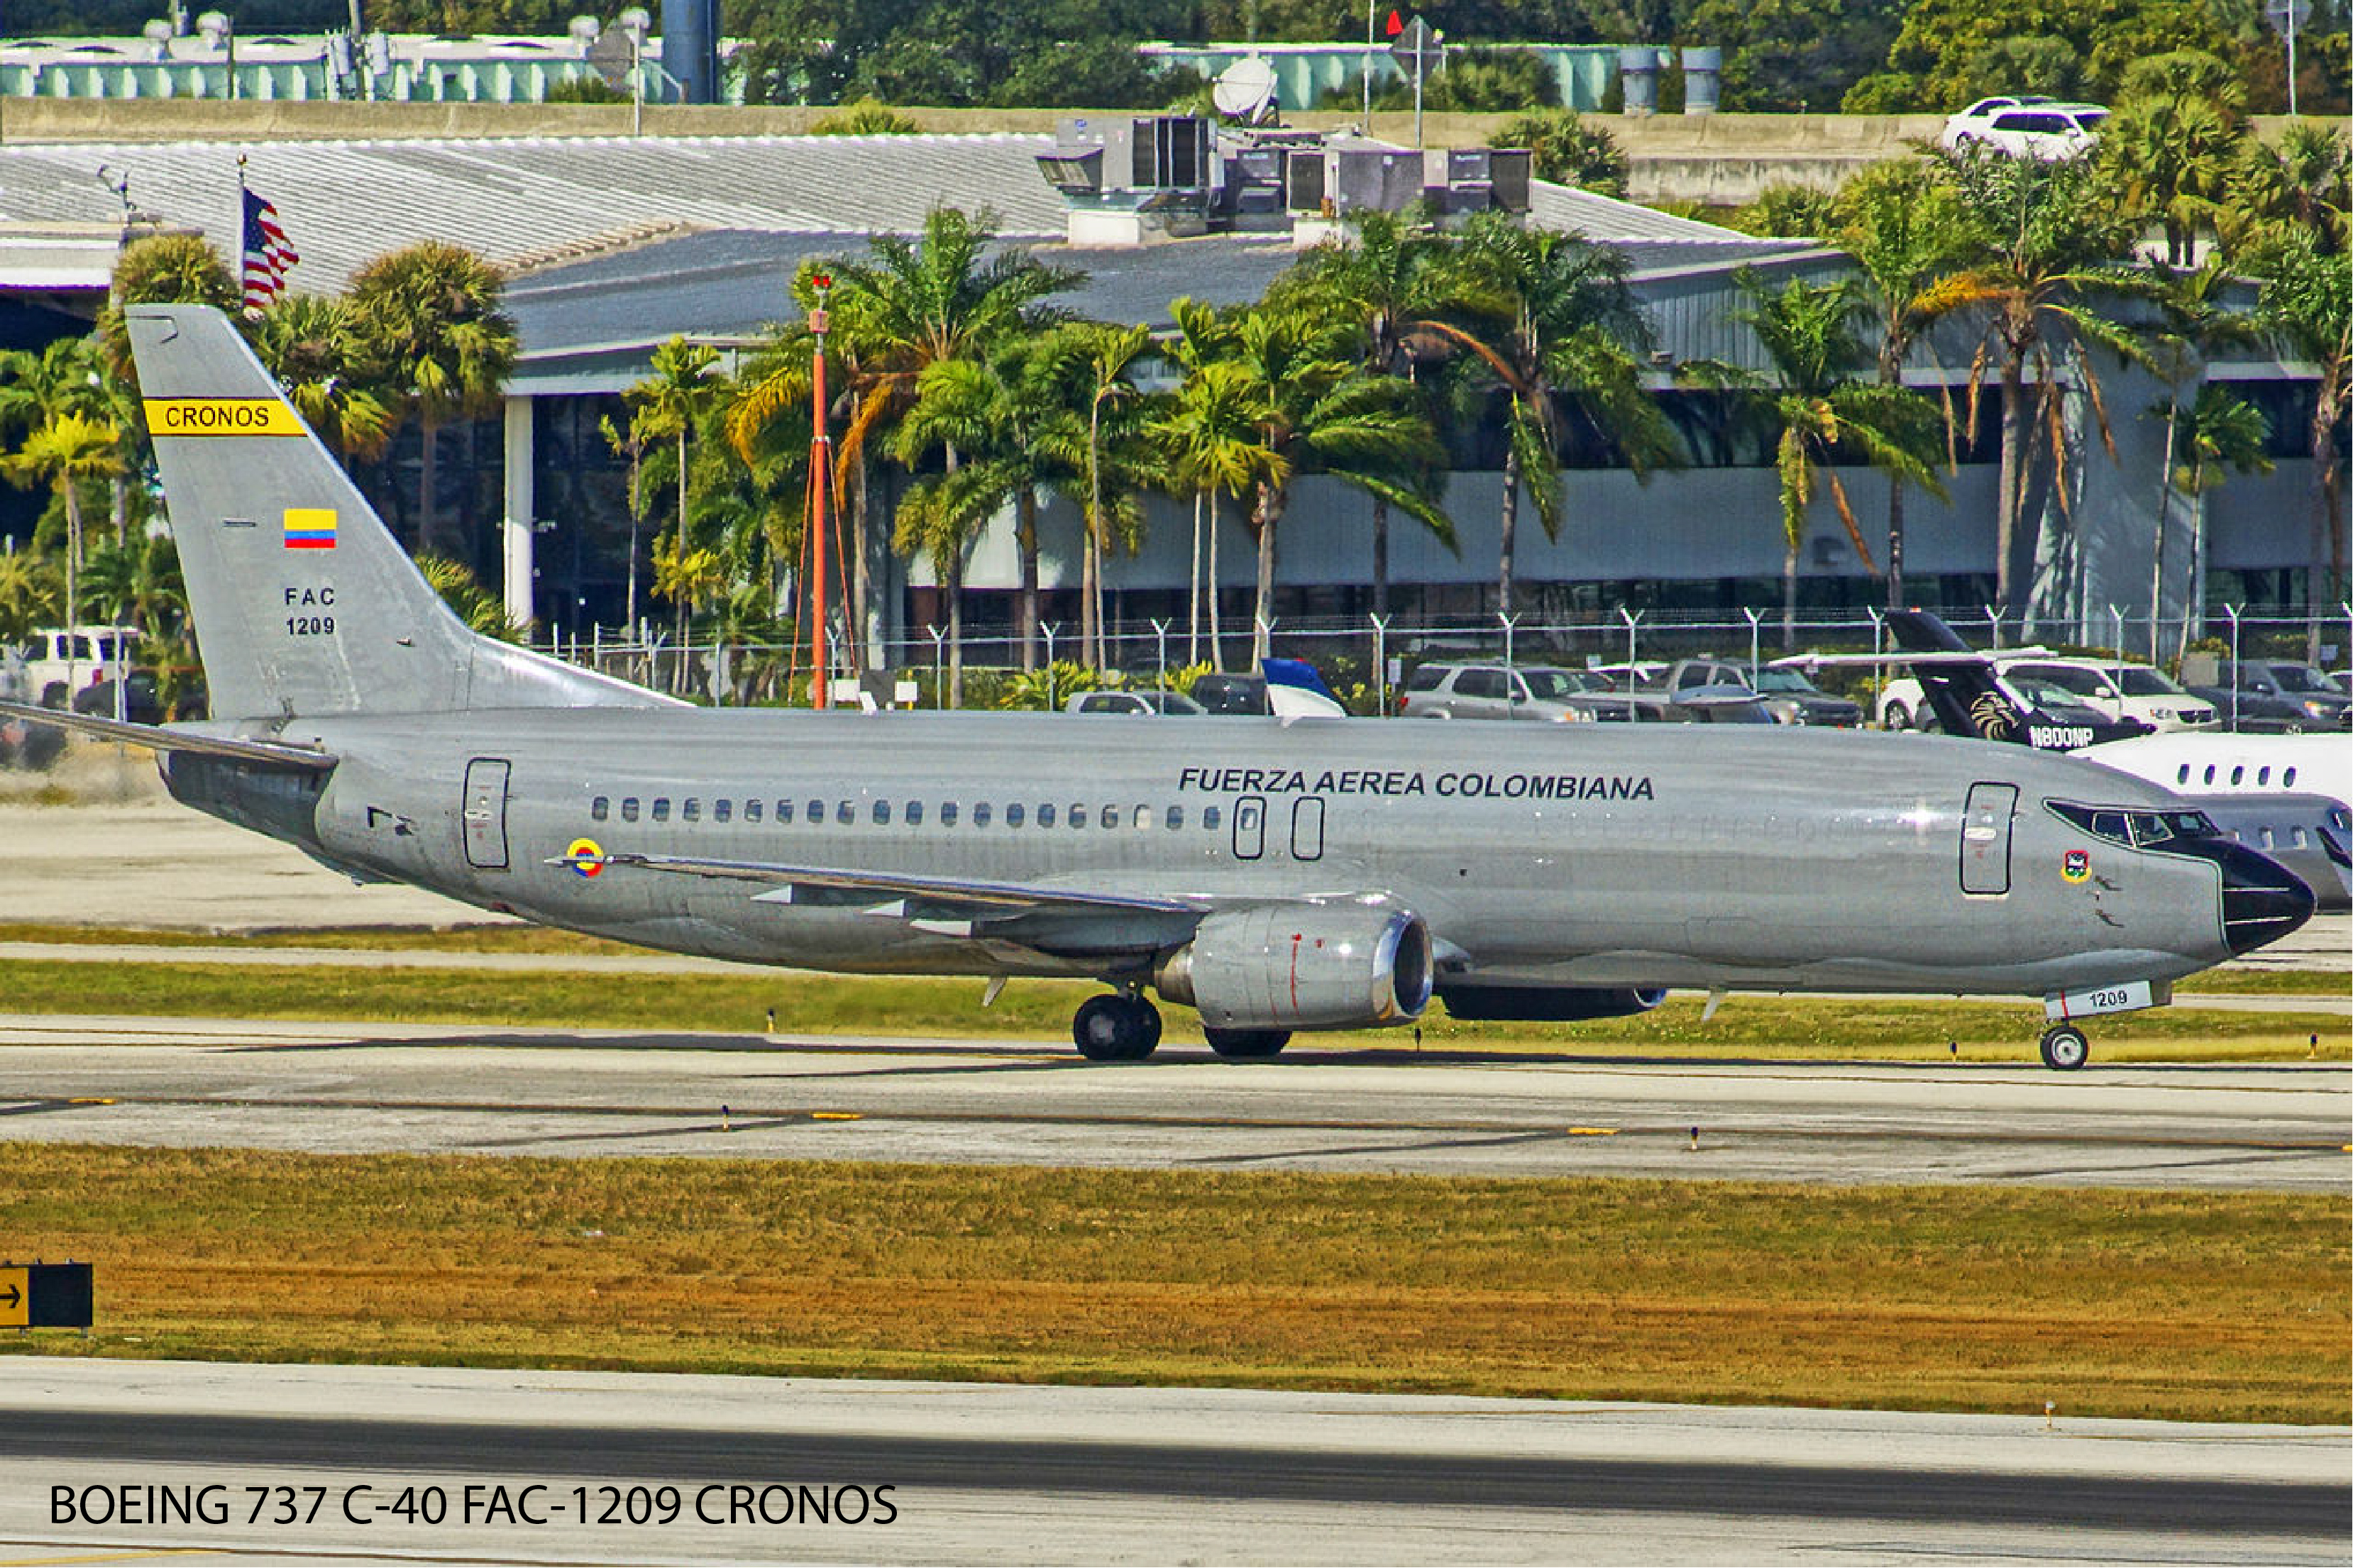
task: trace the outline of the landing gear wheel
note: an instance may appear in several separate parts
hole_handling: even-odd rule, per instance
[[[1913,716],[1909,709],[1900,701],[1889,704],[1883,719],[1883,728],[1890,731],[1905,731],[1913,729]]]
[[[1271,1058],[1282,1051],[1291,1037],[1290,1031],[1228,1029],[1204,1026],[1203,1033],[1208,1044],[1218,1056],[1228,1060],[1255,1060]]]
[[[2041,1053],[2045,1065],[2052,1069],[2071,1071],[2080,1069],[2088,1059],[2089,1050],[2087,1038],[2081,1030],[2067,1024],[2047,1029],[2041,1038]]]
[[[1072,1023],[1072,1038],[1082,1057],[1094,1061],[1142,1060],[1150,1056],[1161,1037],[1161,1020],[1157,1010],[1142,998],[1117,994],[1106,994],[1092,997],[1080,1006]]]

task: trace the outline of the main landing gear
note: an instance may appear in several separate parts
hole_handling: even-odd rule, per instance
[[[2088,1058],[2089,1047],[2085,1035],[2073,1025],[2062,1024],[2047,1029],[2041,1037],[2041,1055],[2046,1066],[2056,1070],[2075,1070],[2084,1067]]]
[[[1113,993],[1093,996],[1081,1005],[1074,1017],[1071,1035],[1081,1054],[1092,1061],[1136,1061],[1149,1058],[1161,1039],[1162,1023],[1157,1008],[1138,994]]]

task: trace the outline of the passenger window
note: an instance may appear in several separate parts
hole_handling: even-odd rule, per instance
[[[791,824],[795,819],[795,806],[792,801],[786,799],[780,799],[776,804],[775,821],[780,825]]]
[[[2216,767],[2212,764],[2208,764],[2203,771],[2202,781],[2205,784],[2211,785],[2216,780]]]
[[[2189,781],[2190,770],[2190,765],[2185,762],[2178,770],[2177,780],[2177,784],[2186,784]]]
[[[991,805],[986,802],[976,804],[973,812],[972,825],[976,828],[986,828],[990,825],[992,814]]]
[[[698,798],[689,797],[681,803],[681,819],[689,823],[700,820],[700,803]]]
[[[1147,804],[1138,804],[1134,808],[1131,819],[1136,828],[1148,830],[1152,825],[1152,811]]]
[[[621,803],[621,819],[626,822],[637,822],[639,815],[639,800],[636,797],[625,797]]]
[[[807,803],[806,813],[806,820],[812,826],[823,824],[825,816],[824,804],[821,800],[812,799]]]
[[[1025,816],[1025,809],[1022,805],[1016,803],[1008,805],[1005,815],[1005,825],[1009,828],[1018,828],[1023,826]]]
[[[722,798],[714,801],[712,810],[713,821],[719,823],[725,823],[731,821],[732,812],[732,800]]]
[[[1068,818],[1069,826],[1075,829],[1086,827],[1087,823],[1087,812],[1082,805],[1074,804],[1069,808]]]
[[[1038,826],[1044,827],[1053,827],[1056,820],[1056,809],[1051,804],[1042,804],[1037,808],[1036,818]]]
[[[1107,805],[1102,808],[1100,816],[1101,826],[1106,829],[1116,828],[1119,825],[1118,810],[1114,805]]]
[[[1202,814],[1202,826],[1207,830],[1213,832],[1219,829],[1220,823],[1220,808],[1213,805],[1204,807]]]
[[[1166,826],[1171,830],[1182,829],[1184,824],[1184,808],[1180,805],[1168,806],[1166,815]]]
[[[883,800],[876,800],[871,805],[871,819],[877,826],[889,825],[892,814],[890,804]]]
[[[2260,838],[2263,848],[2268,850],[2274,847],[2274,837],[2273,828],[2267,825],[2260,828]]]
[[[835,816],[836,822],[840,825],[850,825],[854,823],[854,802],[846,799],[838,802]]]
[[[2259,769],[2257,782],[2259,786],[2268,786],[2271,770],[2267,764]]]
[[[759,823],[763,817],[763,804],[758,798],[745,801],[744,810],[744,820],[749,823]]]
[[[2298,770],[2294,766],[2290,766],[2284,772],[2282,778],[2283,788],[2293,789],[2295,784]]]
[[[923,820],[923,806],[921,801],[911,801],[906,805],[903,816],[904,823],[911,826],[920,826]]]
[[[608,797],[599,795],[593,800],[591,813],[592,820],[601,822],[608,819],[609,803]]]
[[[2230,783],[2233,787],[2242,784],[2245,771],[2244,766],[2241,764],[2232,766],[2230,777]]]
[[[654,822],[664,822],[669,819],[670,809],[670,800],[667,797],[656,797],[652,802],[650,816]]]
[[[955,802],[942,803],[939,813],[939,824],[944,826],[955,826],[958,819],[958,805]]]
[[[2293,847],[2301,850],[2307,847],[2306,836],[2304,828],[2299,826],[2291,828]]]

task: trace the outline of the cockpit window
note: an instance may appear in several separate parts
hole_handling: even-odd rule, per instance
[[[2181,839],[2213,837],[2218,833],[2214,824],[2204,813],[2194,811],[2157,811],[2085,805],[2051,801],[2048,807],[2053,815],[2084,831],[2107,841],[2129,847],[2156,847]]]

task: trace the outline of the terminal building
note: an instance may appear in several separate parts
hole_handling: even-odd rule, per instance
[[[1813,240],[1757,237],[1531,178],[1517,155],[1415,151],[1362,139],[1229,130],[1186,119],[1114,116],[1029,134],[17,144],[0,146],[0,340],[35,342],[94,318],[119,242],[158,226],[199,230],[233,250],[239,154],[302,256],[291,286],[331,292],[371,256],[428,237],[466,244],[504,267],[522,352],[501,417],[442,432],[437,505],[445,540],[544,633],[619,626],[629,569],[624,467],[598,429],[662,342],[678,334],[738,353],[797,311],[786,286],[804,258],[862,256],[872,235],[913,232],[935,205],[991,211],[1001,238],[1085,276],[1058,304],[1086,316],[1168,330],[1172,299],[1248,303],[1352,206],[1429,198],[1451,213],[1491,205],[1621,248],[1657,340],[1650,379],[1686,440],[1685,465],[1639,479],[1602,442],[1569,440],[1559,537],[1549,540],[1523,503],[1515,573],[1532,619],[1610,619],[1620,605],[1717,616],[1778,605],[1784,534],[1770,446],[1725,424],[1720,397],[1678,385],[1675,366],[1696,360],[1764,368],[1735,277],[1831,279],[1852,264]],[[2147,617],[2164,511],[2161,615],[2179,617],[2188,588],[2189,502],[2162,489],[2165,420],[2144,415],[2168,390],[2142,373],[2105,364],[2100,374],[2116,455],[2107,456],[2083,389],[2068,387],[2070,451],[2063,497],[2046,474],[2031,494],[2053,544],[2035,574],[2036,635],[2110,642],[2111,611]],[[2312,472],[2302,446],[2315,384],[2309,370],[2254,355],[2205,366],[2270,416],[2275,468],[2221,484],[2203,503],[2211,602],[2300,605],[2312,553]],[[1461,540],[1455,554],[1403,521],[1391,531],[1392,606],[1407,624],[1493,615],[1503,458],[1490,432],[1457,430],[1445,505]],[[1987,386],[1944,500],[1906,492],[1906,597],[1973,614],[1993,595],[1999,408]],[[1280,539],[1277,613],[1288,625],[1362,615],[1370,604],[1370,503],[1357,492],[1312,477],[1297,486]],[[1140,552],[1107,564],[1111,616],[1132,629],[1182,615],[1192,568],[1190,501],[1155,502]],[[1885,598],[1824,497],[1810,515],[1799,562],[1804,606],[1855,613]],[[940,609],[926,564],[889,559],[875,529],[871,637],[894,661],[913,662]],[[978,540],[967,573],[966,628],[1009,625],[1019,569],[1008,518]],[[1050,498],[1043,520],[1048,617],[1076,621],[1078,513]],[[419,458],[414,427],[386,459],[360,476],[396,528],[413,531]],[[1228,505],[1218,554],[1229,622],[1246,625],[1254,557],[1244,526]],[[1914,360],[1912,380],[1930,390],[1963,384],[1975,345],[1953,325]],[[1885,483],[1862,468],[1841,471],[1866,538],[1883,547]]]

